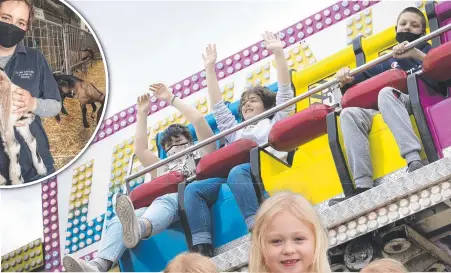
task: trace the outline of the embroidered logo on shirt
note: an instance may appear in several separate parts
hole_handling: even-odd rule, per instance
[[[399,66],[398,62],[394,61],[396,62],[392,62],[391,67],[393,69],[397,67],[399,67]]]
[[[15,72],[17,76],[18,76],[22,79],[29,79],[33,78],[33,77],[35,73],[35,71],[33,70],[24,70],[20,71],[17,71]]]

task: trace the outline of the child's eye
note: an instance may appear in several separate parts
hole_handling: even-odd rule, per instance
[[[302,241],[306,239],[302,237],[301,237],[297,237],[296,236],[295,241]]]
[[[273,239],[275,240],[271,240],[270,243],[273,244],[277,244],[281,242],[281,240],[277,239]]]

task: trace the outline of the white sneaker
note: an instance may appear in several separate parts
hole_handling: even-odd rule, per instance
[[[135,212],[132,202],[128,196],[124,195],[120,195],[116,200],[116,213],[122,225],[123,235],[123,241],[124,245],[128,248],[134,248],[140,240],[140,226],[137,218]]]
[[[88,263],[81,259],[75,257],[70,254],[66,254],[63,258],[62,262],[64,267],[67,272],[99,272],[98,268]]]

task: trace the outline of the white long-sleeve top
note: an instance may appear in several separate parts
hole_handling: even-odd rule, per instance
[[[258,123],[250,125],[226,136],[227,143],[230,143],[243,138],[249,139],[255,141],[258,145],[262,145],[268,142],[269,133],[273,125],[277,122],[289,116],[289,114],[295,109],[295,104],[281,110],[274,115],[272,119],[267,118],[259,121]],[[216,120],[219,130],[223,131],[233,127],[238,124],[234,116],[222,100],[212,106],[213,114]],[[293,98],[294,94],[291,88],[291,84],[278,84],[278,91],[276,95],[276,105],[280,105]],[[285,160],[287,156],[287,152],[279,152],[270,147],[267,149],[280,159]]]

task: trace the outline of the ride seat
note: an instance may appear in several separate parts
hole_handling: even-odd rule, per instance
[[[373,119],[372,127],[368,135],[373,172],[373,180],[381,178],[407,165],[406,161],[401,157],[398,145],[391,131],[388,126],[384,121],[381,114],[377,113]],[[347,90],[342,99],[342,108],[357,107],[378,110],[378,96],[380,91],[385,87],[392,87],[399,90],[404,93],[407,93],[407,73],[399,69],[391,69],[353,86]],[[336,164],[343,164],[344,160],[349,169],[347,157],[340,125],[340,118],[336,120],[330,119],[330,126],[337,128],[339,145],[340,151],[334,154],[343,154],[342,158],[338,156],[334,157]],[[411,121],[416,135],[419,136],[418,129],[413,115],[411,115]],[[423,149],[420,154],[421,158],[426,158]]]
[[[442,95],[441,100],[437,101],[433,104],[427,106],[425,113],[429,122],[428,126],[438,152],[442,155],[442,151],[446,148],[451,146],[451,110],[451,99],[449,95],[451,88],[451,41],[429,51],[423,62],[423,75],[419,78],[432,83],[433,87],[431,88]]]
[[[261,191],[265,190],[271,195],[278,191],[284,190],[288,190],[302,194],[314,204],[316,204],[331,198],[343,192],[342,184],[333,160],[331,151],[328,145],[328,140],[326,118],[328,114],[334,111],[334,108],[323,104],[314,104],[309,107],[289,117],[274,124],[270,132],[268,139],[269,145],[276,150],[288,152],[296,149],[293,160],[291,165],[281,160],[262,147],[255,148],[251,153],[252,172],[255,179],[261,186]]]
[[[136,210],[143,207],[147,207],[157,198],[166,194],[172,193],[176,193],[178,189],[177,185],[182,182],[186,179],[182,172],[174,171],[165,174],[156,178],[149,182],[143,184],[135,188],[130,194],[130,198]]]
[[[225,184],[220,187],[217,201],[211,206],[210,211],[212,223],[212,233],[213,247],[216,248],[243,236],[248,233],[247,227],[239,209],[236,203],[235,199],[228,186]],[[247,139],[240,139],[218,150],[203,157],[197,165],[196,172],[196,180],[202,180],[210,178],[221,177],[226,178],[233,167],[250,162],[250,150],[258,146],[254,141]],[[190,248],[192,245],[192,238],[184,204],[184,195],[187,184],[197,182],[186,181],[178,185],[179,211],[187,242]]]

